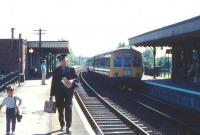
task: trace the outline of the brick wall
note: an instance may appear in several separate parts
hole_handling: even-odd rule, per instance
[[[10,72],[18,71],[19,64],[18,66],[19,59],[19,40],[18,39],[14,39],[13,42],[13,46],[12,44],[12,40],[10,39],[0,39],[0,68],[3,67],[9,70],[7,71]],[[26,55],[26,51],[24,51],[28,48],[27,47],[26,45],[22,45],[20,47],[21,47],[21,57],[22,55],[21,70],[24,74],[25,72]],[[21,40],[21,43],[23,44],[22,41],[24,40]]]

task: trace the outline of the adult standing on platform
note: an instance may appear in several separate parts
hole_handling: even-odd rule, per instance
[[[74,90],[76,86],[75,81],[77,81],[77,76],[74,68],[68,66],[67,54],[62,54],[57,57],[57,58],[59,61],[60,65],[54,70],[53,75],[50,94],[50,98],[51,102],[53,100],[53,96],[55,96],[56,104],[58,110],[59,116],[59,120],[61,128],[61,130],[63,130],[66,122],[66,132],[70,134],[71,130],[70,128],[72,123],[72,100],[74,92]],[[64,108],[65,110],[65,118],[64,117]],[[65,120],[64,122],[64,118]]]
[[[46,61],[44,60],[42,60],[42,63],[40,68],[41,68],[42,79],[41,80],[41,85],[47,85],[45,84],[46,74],[46,63],[45,65]]]

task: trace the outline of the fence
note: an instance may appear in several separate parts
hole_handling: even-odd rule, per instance
[[[156,67],[154,68],[156,69],[152,68],[145,67],[144,70],[144,74],[146,75],[155,76],[153,75],[160,76],[160,73],[161,67]]]
[[[165,77],[171,77],[171,68],[170,70],[165,68],[162,68],[160,71],[160,76]]]
[[[156,67],[154,68],[156,69],[152,68],[145,67],[144,70],[144,74],[146,75],[155,76],[153,75],[157,76],[168,77],[166,76],[170,77],[171,75],[171,70],[169,71],[170,70],[162,67]]]
[[[17,82],[19,78],[18,74],[19,76],[18,72],[12,72],[7,75],[3,76],[0,77],[0,92],[4,91],[6,88],[8,84],[12,84]]]

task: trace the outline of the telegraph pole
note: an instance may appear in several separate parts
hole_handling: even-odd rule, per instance
[[[19,67],[18,71],[19,69],[18,73],[19,71],[18,77],[19,81],[18,79],[19,87],[20,85],[21,77],[20,79],[21,68],[21,32],[19,35],[18,48],[19,49],[18,52],[18,69]]]
[[[11,28],[11,39],[12,49],[12,51],[14,47],[13,43],[14,37],[14,32],[15,28]]]
[[[43,57],[43,52],[41,50],[41,38],[42,34],[47,34],[42,32],[47,30],[42,30],[41,28],[38,30],[33,30],[37,32],[38,33],[34,33],[39,35],[39,59],[41,62],[41,58]]]

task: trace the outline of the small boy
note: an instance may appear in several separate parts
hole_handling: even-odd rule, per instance
[[[0,106],[0,110],[1,112],[1,108],[5,105],[6,105],[6,134],[9,135],[10,133],[10,125],[12,122],[12,133],[13,135],[15,131],[16,119],[16,107],[17,109],[19,105],[20,106],[22,101],[19,97],[15,96],[13,96],[14,90],[14,88],[10,85],[8,85],[6,89],[7,93],[7,97],[4,98],[2,104]],[[19,101],[18,105],[16,105],[17,101]]]

